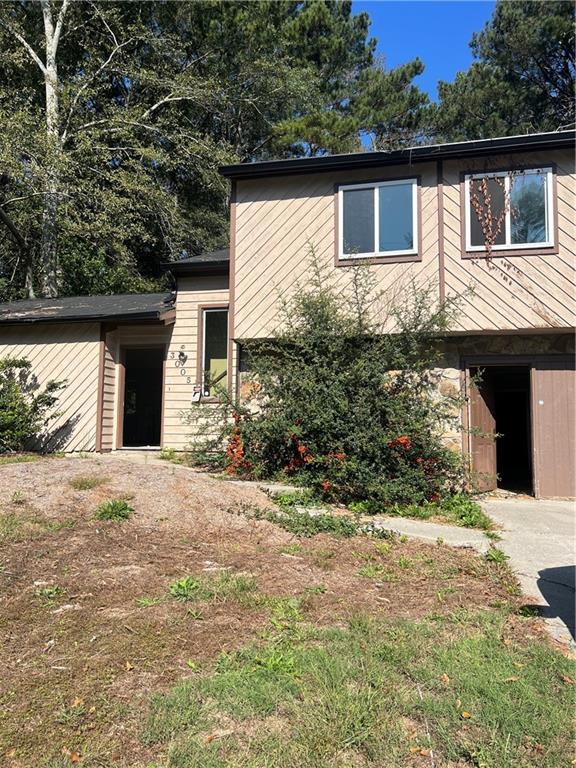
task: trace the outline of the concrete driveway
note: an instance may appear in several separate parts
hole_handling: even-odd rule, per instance
[[[576,559],[575,555],[576,505],[573,501],[551,501],[509,498],[483,500],[482,505],[491,518],[502,527],[502,541],[497,544],[510,558],[510,563],[518,578],[523,592],[541,606],[541,615],[545,618],[553,636],[570,644],[576,649],[575,612],[575,587]]]

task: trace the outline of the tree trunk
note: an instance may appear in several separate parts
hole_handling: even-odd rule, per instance
[[[47,160],[47,168],[45,182],[45,192],[40,249],[40,284],[42,296],[55,297],[58,292],[57,229],[59,181],[58,172],[60,156],[58,83],[56,55],[63,13],[61,12],[57,29],[54,28],[51,6],[49,0],[41,0],[44,22],[46,50],[46,57],[44,74],[46,102]]]

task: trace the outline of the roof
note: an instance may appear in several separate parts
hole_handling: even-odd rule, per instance
[[[227,275],[229,270],[229,249],[226,248],[200,254],[196,256],[171,262],[163,263],[163,267],[170,270],[175,275]]]
[[[4,324],[73,321],[81,322],[96,321],[137,321],[158,322],[170,320],[174,311],[174,295],[170,293],[155,293],[153,294],[133,294],[69,297],[46,299],[29,299],[0,304],[0,323]]]
[[[576,139],[576,130],[571,130],[469,141],[420,146],[390,151],[365,152],[257,162],[222,166],[219,170],[222,175],[231,179],[245,179],[322,172],[346,169],[405,164],[475,156],[483,156],[500,153],[574,147]]]

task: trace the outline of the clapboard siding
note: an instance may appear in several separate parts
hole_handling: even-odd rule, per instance
[[[0,331],[0,357],[26,357],[32,364],[32,371],[42,389],[49,380],[66,381],[66,387],[60,391],[56,409],[60,414],[50,425],[50,432],[54,437],[50,448],[70,451],[95,451],[96,437],[100,350],[100,326],[96,323],[67,323],[63,324],[48,324],[34,327],[16,326],[5,326]]]
[[[164,390],[163,446],[184,450],[190,442],[190,428],[185,422],[182,414],[192,406],[192,397],[195,385],[200,384],[201,372],[197,367],[198,344],[198,318],[200,306],[227,305],[229,300],[228,277],[213,277],[179,278],[176,302],[176,320],[171,330],[171,337],[167,351]],[[184,366],[176,365],[178,354],[182,351],[188,356]]]
[[[468,285],[474,290],[463,301],[459,330],[491,330],[570,327],[576,324],[575,295],[576,234],[574,224],[575,183],[573,153],[559,150],[552,152],[491,157],[488,163],[484,160],[462,162],[452,161],[444,163],[444,196],[446,292],[456,294]],[[495,251],[489,262],[482,258],[471,260],[462,258],[462,226],[460,178],[463,172],[522,166],[531,167],[551,166],[556,165],[556,201],[558,217],[558,254],[542,255],[536,251],[528,256],[509,256]]]
[[[443,166],[443,187],[442,200],[444,252],[443,275],[446,295],[463,295],[462,310],[457,329],[475,332],[573,326],[575,322],[575,284],[576,252],[574,219],[575,179],[572,152],[558,151],[492,157],[476,161],[446,161]],[[305,285],[310,275],[310,248],[326,275],[331,275],[338,290],[345,292],[350,288],[350,270],[334,265],[335,237],[334,185],[369,180],[419,176],[421,180],[421,218],[422,258],[420,262],[370,265],[377,287],[388,298],[401,297],[410,281],[439,293],[439,231],[437,174],[436,163],[425,163],[411,167],[402,166],[335,174],[329,173],[237,181],[236,204],[234,290],[235,299],[234,334],[236,339],[270,336],[281,323],[281,303],[292,295],[298,283]],[[475,170],[524,166],[540,167],[553,164],[556,168],[557,209],[559,252],[552,255],[534,254],[520,257],[495,252],[491,260],[463,258],[461,237],[463,224],[460,195],[460,173]]]
[[[401,177],[406,178],[421,177],[422,261],[398,264],[375,264],[370,267],[379,290],[400,294],[412,280],[419,286],[438,288],[438,212],[436,200],[436,168],[433,163],[409,168],[394,168],[348,173],[345,178],[331,174],[319,174],[266,180],[246,180],[238,183],[236,207],[234,291],[234,335],[236,339],[264,337],[272,334],[281,322],[280,303],[292,295],[298,283],[305,284],[309,277],[311,249],[324,272],[333,276],[336,289],[346,294],[351,288],[351,269],[334,266],[335,242],[335,213],[334,190],[336,184]]]

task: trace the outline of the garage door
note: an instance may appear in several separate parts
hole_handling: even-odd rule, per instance
[[[576,497],[576,374],[573,360],[561,359],[535,362],[532,371],[532,402],[534,445],[534,466],[535,496],[540,497]]]

